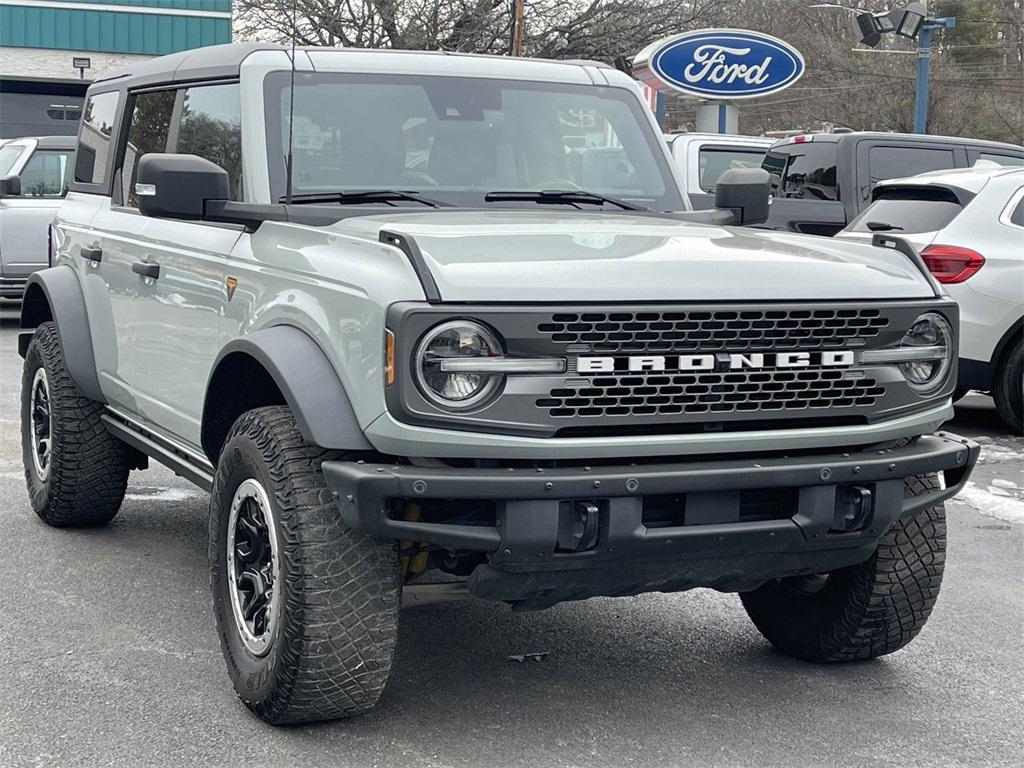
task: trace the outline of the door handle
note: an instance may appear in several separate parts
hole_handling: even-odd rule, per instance
[[[160,268],[158,264],[142,261],[132,263],[132,271],[137,274],[145,278],[149,278],[155,280],[159,278],[160,272]]]
[[[96,248],[84,246],[80,248],[80,256],[90,261],[94,264],[101,262],[102,258],[102,249],[97,247]]]

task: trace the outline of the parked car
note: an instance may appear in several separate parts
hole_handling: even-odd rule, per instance
[[[838,236],[845,239],[872,239],[876,234],[897,236],[913,246],[936,279],[960,305],[959,391],[976,390],[991,393],[1001,417],[1018,433],[1024,431],[1022,399],[1024,394],[1024,168],[980,168],[937,172],[883,182],[874,189],[873,202]]]
[[[850,132],[850,133],[801,135],[782,140],[771,147],[764,158],[763,166],[772,176],[773,203],[767,227],[811,234],[833,236],[852,221],[871,200],[871,192],[877,184],[888,179],[910,177],[927,171],[971,167],[980,161],[1010,166],[1024,165],[1024,146],[959,138],[927,135]]]
[[[715,188],[722,173],[733,168],[757,168],[761,166],[766,151],[776,141],[772,138],[723,134],[689,133],[676,133],[665,137],[683,182],[684,188],[692,206],[697,210],[710,209],[715,206]]]
[[[49,225],[64,196],[71,158],[75,145],[75,137],[28,137],[5,141],[0,147],[0,298],[20,300],[29,274],[47,266],[49,261],[48,232]]]
[[[782,651],[817,663],[868,659],[901,649],[923,628],[939,592],[945,544],[943,501],[962,489],[979,454],[976,443],[932,431],[952,415],[958,309],[916,265],[870,245],[686,221],[686,204],[653,116],[631,77],[601,64],[433,53],[239,44],[171,54],[90,86],[70,194],[54,221],[55,266],[31,276],[21,314],[23,462],[32,509],[51,526],[98,525],[115,517],[131,470],[156,459],[211,493],[208,549],[214,614],[229,677],[244,704],[273,724],[346,717],[374,707],[391,673],[402,601],[474,596],[536,611],[569,600],[706,587],[738,593],[758,630]],[[749,208],[767,216],[767,178],[761,169],[733,169],[721,179],[719,199],[742,224]],[[747,177],[758,194],[742,205]]]

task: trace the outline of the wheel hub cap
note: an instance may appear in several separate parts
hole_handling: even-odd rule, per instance
[[[266,655],[272,644],[278,618],[280,597],[277,585],[279,578],[278,548],[273,517],[268,495],[262,485],[253,478],[241,483],[235,493],[231,504],[227,532],[227,554],[229,589],[234,617],[240,636],[248,650],[258,656]]]
[[[35,472],[41,481],[46,481],[50,472],[52,457],[52,440],[53,424],[48,379],[44,368],[40,367],[36,372],[31,385],[30,408],[30,419],[32,434],[32,457]]]

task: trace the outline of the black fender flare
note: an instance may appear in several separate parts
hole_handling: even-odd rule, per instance
[[[230,341],[217,356],[207,383],[202,420],[202,447],[213,461],[220,451],[211,411],[211,390],[220,369],[233,357],[244,356],[255,360],[269,375],[283,396],[295,419],[303,438],[309,443],[323,448],[353,451],[373,451],[358,422],[345,388],[324,352],[311,336],[294,326],[280,325],[256,331]]]
[[[95,401],[105,402],[98,379],[88,317],[82,290],[74,270],[69,265],[60,265],[35,272],[28,279],[21,307],[20,324],[23,329],[34,329],[44,322],[51,320],[55,323],[61,342],[65,365],[69,374],[83,395]],[[18,345],[19,353],[24,357],[31,339],[32,333],[21,333]]]

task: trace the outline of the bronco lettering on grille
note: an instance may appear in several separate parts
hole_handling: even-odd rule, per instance
[[[687,371],[740,370],[780,368],[784,369],[820,366],[825,367],[849,367],[855,364],[854,352],[847,350],[831,350],[818,352],[800,351],[769,353],[727,353],[675,355],[595,356],[576,358],[576,371],[582,374],[591,373]]]

